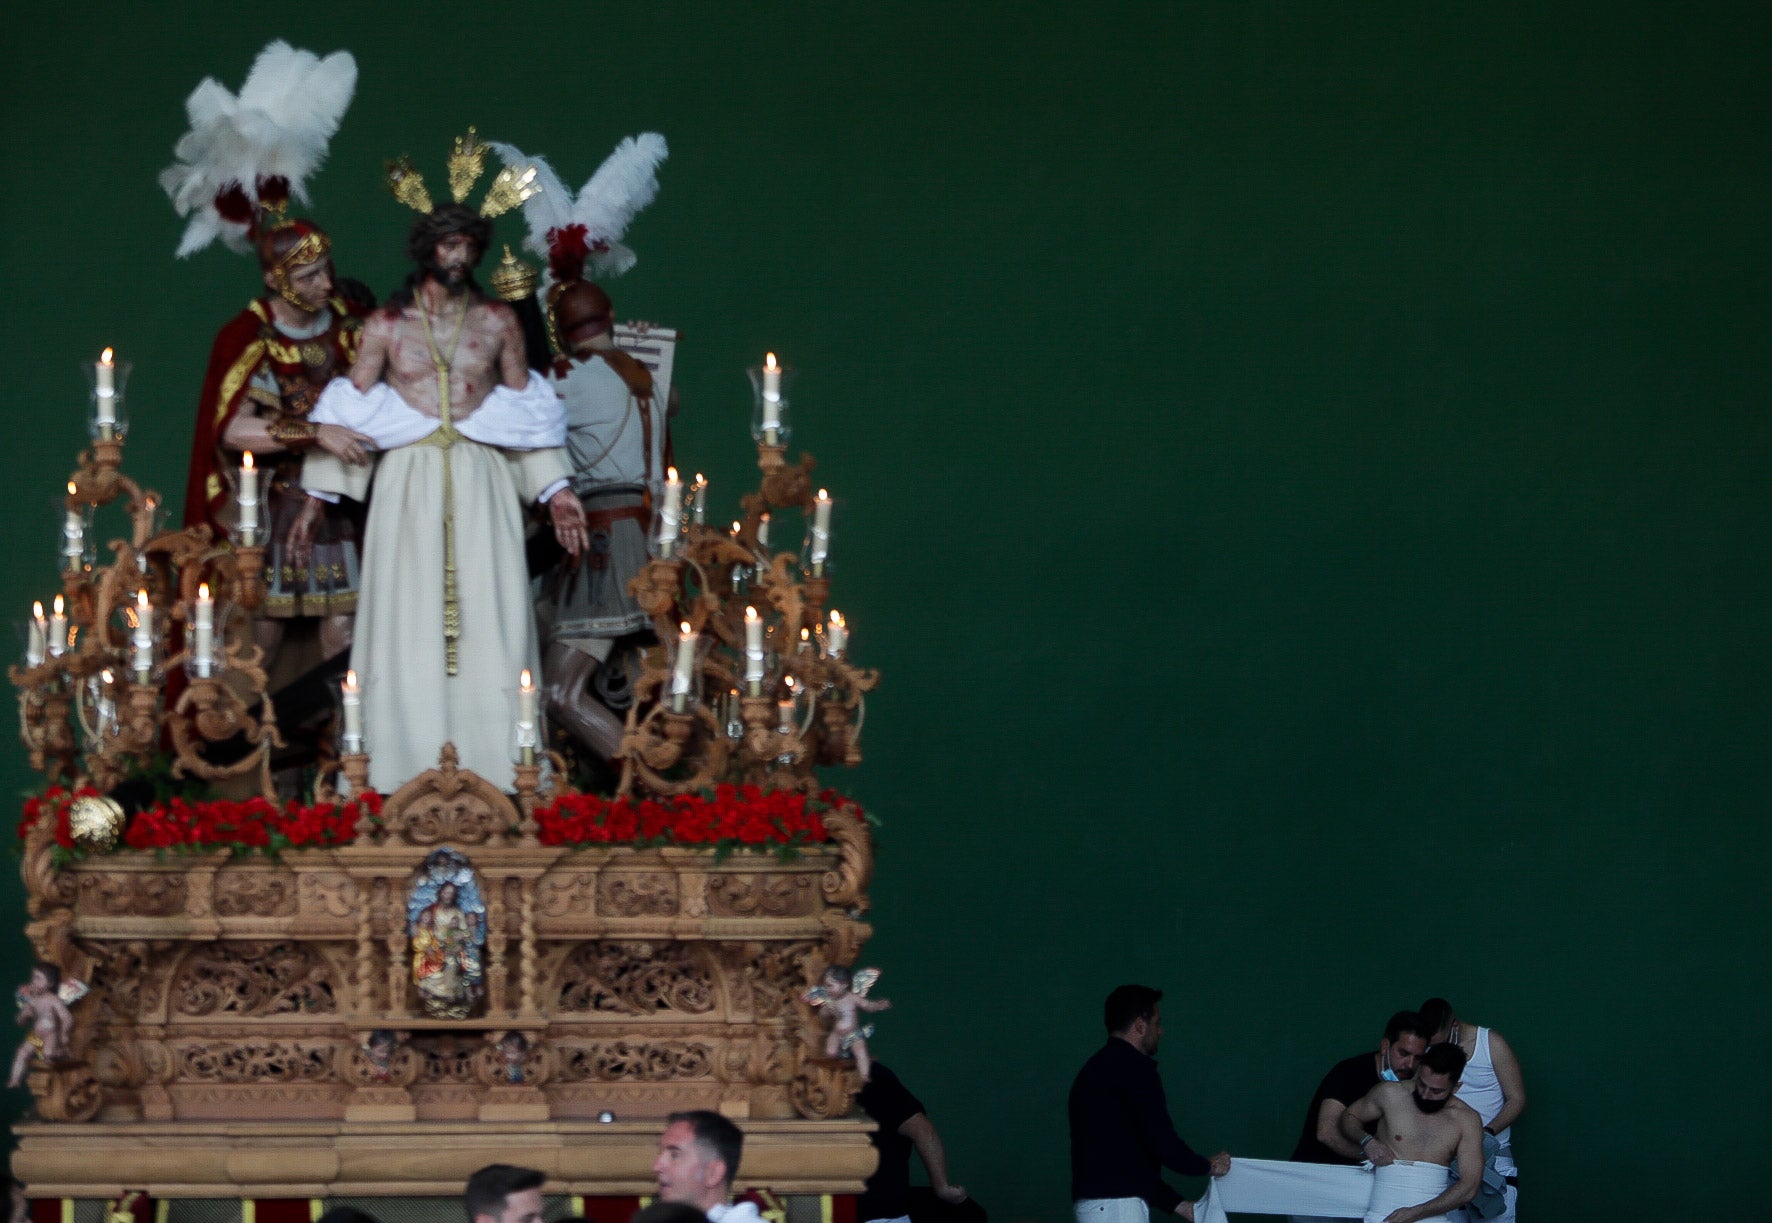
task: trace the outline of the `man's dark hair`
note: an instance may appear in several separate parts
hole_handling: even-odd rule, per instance
[[[1447,1075],[1454,1081],[1459,1080],[1466,1063],[1466,1056],[1459,1046],[1447,1042],[1443,1042],[1428,1049],[1416,1062],[1417,1076],[1424,1070]]]
[[[666,1118],[666,1125],[681,1123],[689,1125],[695,1141],[712,1152],[725,1165],[726,1181],[729,1185],[736,1177],[742,1155],[744,1135],[737,1125],[721,1114],[710,1110],[692,1110],[672,1113]]]
[[[42,974],[48,987],[52,990],[58,990],[61,983],[61,971],[59,966],[43,961],[37,961],[33,966],[33,972]]]
[[[435,265],[435,252],[438,242],[457,235],[467,235],[476,245],[475,265],[484,257],[492,241],[493,229],[491,221],[465,205],[444,203],[415,219],[408,234],[407,255],[417,267],[408,276],[403,286],[388,298],[387,307],[399,311],[412,303],[417,289]],[[473,298],[482,298],[485,294],[470,274],[465,281],[465,286]]]
[[[1129,984],[1116,987],[1107,997],[1104,1007],[1104,1021],[1109,1035],[1120,1035],[1139,1019],[1151,1020],[1163,995],[1162,991],[1147,986]]]
[[[633,1215],[631,1223],[707,1223],[707,1216],[698,1208],[690,1204],[678,1202],[655,1201]]]
[[[1393,1044],[1405,1033],[1417,1035],[1425,1042],[1431,1042],[1436,1030],[1419,1012],[1404,1010],[1393,1014],[1387,1022],[1384,1032],[1384,1040]]]
[[[497,1219],[503,1212],[510,1194],[540,1188],[547,1178],[542,1171],[505,1164],[492,1164],[477,1170],[468,1180],[462,1198],[469,1223],[474,1223],[481,1214]]]
[[[1449,1030],[1455,1014],[1449,1001],[1443,998],[1435,997],[1424,1002],[1419,1009],[1421,1017],[1431,1028],[1428,1039],[1432,1039],[1433,1035],[1443,1030]]]

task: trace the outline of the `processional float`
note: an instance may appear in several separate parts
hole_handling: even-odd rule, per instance
[[[829,965],[852,965],[866,939],[873,850],[859,806],[819,785],[816,767],[858,763],[865,701],[878,676],[851,661],[846,620],[829,606],[833,499],[813,484],[811,457],[790,461],[785,372],[772,358],[752,372],[759,483],[729,527],[707,522],[707,483],[668,478],[657,506],[652,558],[630,587],[657,631],[641,660],[611,796],[575,791],[526,698],[513,728],[514,794],[460,767],[447,744],[435,768],[382,796],[365,789],[373,743],[350,717],[354,691],[340,693],[338,754],[323,760],[310,795],[280,798],[270,760],[281,737],[251,619],[266,586],[251,456],[240,474],[237,531],[165,527],[161,497],[124,474],[126,364],[106,353],[91,369],[91,441],[66,484],[58,594],[30,618],[25,658],[12,668],[24,745],[48,788],[27,804],[21,839],[31,947],[65,982],[85,982],[60,1058],[37,1057],[27,1076],[37,1118],[22,1125],[14,1168],[37,1196],[102,1197],[153,1184],[164,1196],[318,1197],[331,1193],[454,1193],[475,1164],[521,1157],[578,1194],[647,1192],[659,1117],[675,1108],[712,1107],[746,1120],[746,1181],[784,1192],[857,1190],[874,1158],[851,1108],[860,1083],[851,1062],[827,1058],[804,993]],[[796,510],[806,521],[798,550],[771,547]]]

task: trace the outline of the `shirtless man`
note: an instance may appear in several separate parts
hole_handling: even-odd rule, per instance
[[[1446,1212],[1462,1206],[1478,1193],[1483,1165],[1482,1126],[1475,1111],[1454,1097],[1466,1059],[1456,1045],[1434,1045],[1417,1062],[1413,1082],[1382,1082],[1344,1112],[1339,1122],[1343,1138],[1359,1146],[1378,1171],[1365,1223],[1443,1223]],[[1448,1185],[1450,1165],[1455,1157],[1461,1179]],[[1400,1205],[1424,1193],[1430,1196],[1414,1205]],[[1365,1126],[1377,1121],[1377,1134],[1367,1134]]]
[[[564,407],[550,386],[527,369],[521,325],[509,307],[482,295],[471,274],[491,238],[491,223],[465,206],[445,203],[416,219],[407,250],[417,267],[403,288],[365,324],[362,346],[349,378],[333,381],[312,414],[317,422],[343,424],[369,437],[379,452],[365,537],[362,589],[351,664],[361,678],[371,787],[386,793],[435,765],[443,743],[454,742],[463,765],[508,790],[514,784],[509,737],[515,719],[518,672],[539,669],[524,549],[524,505],[545,503],[559,544],[576,558],[587,543],[582,507],[568,485]],[[310,452],[303,470],[303,484],[315,498],[367,497],[368,470]],[[297,523],[290,550],[306,540]]]
[[[72,1023],[71,1012],[59,995],[60,971],[55,965],[39,962],[34,967],[28,984],[17,991],[18,1023],[31,1026],[31,1034],[20,1046],[12,1064],[9,1087],[19,1087],[33,1062],[39,1055],[45,1064],[53,1064],[68,1057]]]

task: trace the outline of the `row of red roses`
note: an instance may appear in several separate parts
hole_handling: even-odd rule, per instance
[[[720,785],[710,794],[690,794],[660,799],[617,799],[570,793],[535,811],[540,840],[546,845],[672,845],[710,847],[717,850],[783,848],[829,841],[824,816],[838,810],[865,819],[860,805],[831,789],[812,796],[796,791],[764,791],[755,786]],[[350,844],[357,837],[364,819],[379,820],[383,797],[371,791],[345,803],[275,804],[263,798],[193,801],[177,797],[141,810],[129,818],[122,840],[131,849],[184,852],[228,849],[237,854]],[[68,815],[75,799],[97,794],[92,788],[52,788],[26,800],[18,832],[21,840],[46,816],[54,821],[55,841],[63,857],[82,857],[87,848],[75,842]]]

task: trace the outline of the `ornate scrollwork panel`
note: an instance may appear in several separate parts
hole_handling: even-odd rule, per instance
[[[701,1016],[714,1010],[719,998],[717,976],[705,951],[685,943],[651,943],[588,942],[575,949],[561,965],[557,1001],[558,1011],[651,1015],[666,1011]]]
[[[185,914],[187,905],[187,885],[184,876],[155,872],[86,872],[78,876],[77,913],[111,916],[165,917]]]
[[[789,917],[807,916],[814,912],[817,898],[814,878],[806,873],[766,874],[736,872],[711,874],[708,878],[706,892],[709,914],[721,917],[752,917],[756,916]]]
[[[216,879],[214,886],[214,910],[218,917],[263,917],[286,916],[294,914],[297,906],[296,877],[293,872],[237,871],[224,871]]]
[[[597,882],[597,900],[599,913],[605,916],[622,917],[675,916],[679,910],[677,876],[665,871],[648,872],[611,872],[601,875]]]
[[[335,1046],[332,1041],[270,1040],[257,1039],[241,1040],[215,1039],[174,1043],[173,1050],[176,1077],[181,1081],[219,1083],[319,1083],[331,1081],[334,1075]]]
[[[706,1043],[683,1041],[641,1041],[615,1040],[568,1046],[556,1049],[560,1082],[595,1081],[603,1082],[634,1081],[654,1082],[713,1078],[714,1060],[712,1051]]]
[[[332,969],[321,955],[306,945],[287,941],[203,944],[193,950],[180,967],[172,989],[172,1009],[178,1017],[259,1017],[290,1014],[330,1014],[338,1009]]]

